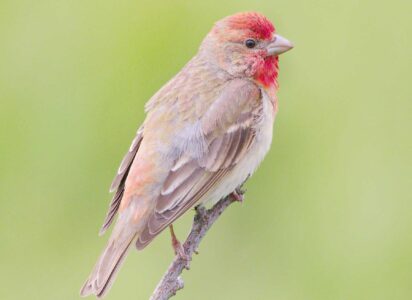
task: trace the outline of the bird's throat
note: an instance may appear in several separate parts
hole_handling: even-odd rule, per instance
[[[274,87],[277,88],[278,86],[277,80],[278,74],[278,56],[267,56],[259,66],[256,71],[254,78],[259,84],[266,88]]]

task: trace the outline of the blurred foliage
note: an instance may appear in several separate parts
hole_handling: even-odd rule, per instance
[[[0,299],[77,299],[80,287],[92,268],[107,238],[97,238],[97,232],[105,214],[109,198],[108,187],[120,161],[144,116],[143,104],[194,55],[202,39],[216,20],[238,11],[259,10],[275,22],[278,32],[296,43],[295,49],[281,57],[280,86],[280,109],[275,128],[273,147],[264,163],[249,183],[245,204],[231,207],[208,234],[192,264],[192,269],[184,274],[186,287],[175,299],[280,299],[284,300],[375,299],[412,299],[411,112],[411,55],[412,41],[411,2],[402,0],[386,1],[359,0],[271,1],[133,1],[1,0],[0,5],[0,210],[2,214],[0,221]],[[107,299],[147,299],[172,258],[169,236],[165,232],[143,252],[131,252]],[[176,225],[182,239],[189,229],[192,214],[188,214]]]

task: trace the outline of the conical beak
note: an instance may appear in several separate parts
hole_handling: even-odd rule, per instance
[[[275,55],[276,56],[288,51],[293,48],[293,44],[288,40],[281,36],[277,34],[276,34],[272,42],[267,46],[268,56],[271,56]]]

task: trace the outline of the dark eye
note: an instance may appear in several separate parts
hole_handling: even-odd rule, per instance
[[[249,48],[254,48],[256,45],[256,41],[252,39],[247,39],[245,42],[246,47]]]

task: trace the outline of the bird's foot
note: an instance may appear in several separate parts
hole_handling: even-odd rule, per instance
[[[238,202],[243,203],[244,197],[244,195],[245,191],[240,187],[236,188],[230,195],[232,197],[233,201],[237,201]]]

